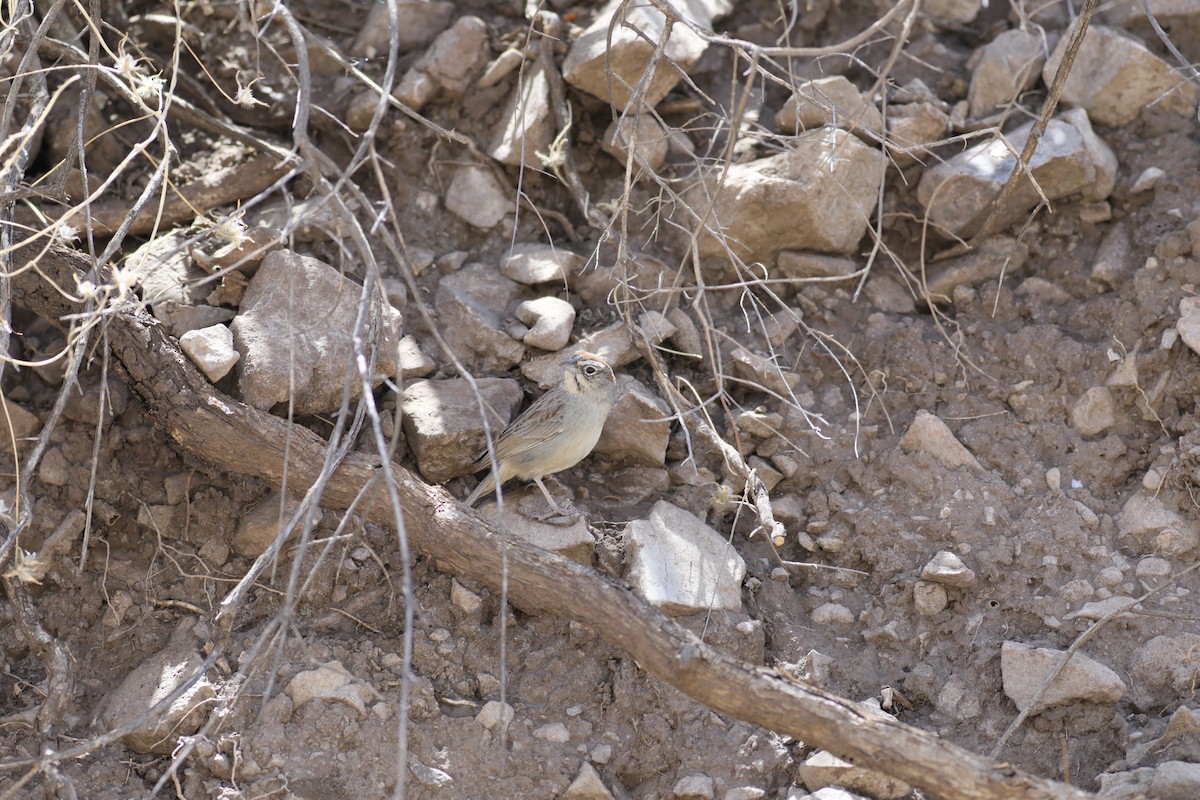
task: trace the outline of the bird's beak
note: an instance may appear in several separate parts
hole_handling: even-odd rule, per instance
[[[562,362],[561,361],[561,365],[566,366],[571,365],[577,362],[581,354],[577,352],[570,357]]]

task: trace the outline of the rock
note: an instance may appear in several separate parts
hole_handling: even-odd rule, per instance
[[[204,280],[208,276],[205,271],[194,264],[188,253],[187,236],[182,233],[171,233],[156,238],[141,246],[125,260],[124,270],[136,277],[144,301],[149,305],[154,316],[164,324],[171,335],[179,337],[188,331],[228,321],[234,317],[233,310],[209,306],[206,299],[213,286]]]
[[[443,770],[423,764],[419,762],[413,762],[408,769],[421,784],[436,790],[452,785],[453,777]]]
[[[617,460],[652,466],[663,466],[670,435],[670,411],[666,404],[644,385],[630,376],[623,375],[618,378],[618,398],[610,414],[594,452],[611,456]]]
[[[1100,619],[1115,611],[1127,609],[1135,605],[1136,601],[1129,597],[1115,596],[1105,600],[1085,603],[1078,611],[1065,614],[1064,619],[1068,621],[1075,619],[1096,620]]]
[[[941,140],[950,126],[950,117],[937,102],[932,99],[913,102],[900,103],[888,106],[887,127],[890,144],[889,149],[902,167],[928,155],[928,146]]]
[[[1006,236],[993,236],[964,255],[943,261],[929,268],[927,285],[928,299],[935,303],[949,303],[957,286],[973,286],[989,280],[999,279],[1002,274],[1013,274],[1022,268],[1029,256],[1029,246],[1025,243]]]
[[[918,188],[918,199],[928,212],[930,222],[954,235],[968,237],[978,232],[992,205],[1015,166],[1016,158],[1003,141],[993,140],[978,145],[925,171]],[[1051,120],[1029,164],[1033,176],[1051,202],[1080,193],[1085,200],[1096,201],[1107,199],[1114,186],[1117,163],[1115,154],[1092,130],[1086,114],[1081,109],[1072,109]],[[1007,211],[1000,219],[1002,228],[1020,220],[1041,201],[1038,192],[1025,180],[1011,196]],[[1006,135],[1009,143],[1019,154],[1031,132],[1033,123],[1028,123]]]
[[[917,613],[923,616],[931,616],[939,613],[948,606],[948,598],[945,588],[937,584],[921,580],[914,583],[913,590],[914,607]]]
[[[131,723],[193,677],[204,661],[198,650],[199,645],[192,631],[194,622],[186,621],[177,627],[164,648],[141,663],[112,691],[104,697],[100,718],[105,730],[111,730]],[[202,675],[196,682],[164,710],[143,721],[122,737],[122,742],[136,753],[169,755],[177,748],[180,739],[198,731],[213,708],[217,692],[215,686]]]
[[[858,270],[857,264],[849,258],[788,250],[779,253],[776,264],[778,271],[785,277],[793,279],[824,278],[852,278]]]
[[[567,83],[612,105],[623,112],[631,99],[633,89],[642,81],[666,29],[666,21],[661,12],[647,4],[626,4],[621,0],[610,0],[581,35],[572,44],[563,63],[562,74]],[[646,82],[643,98],[647,108],[657,105],[698,60],[708,45],[684,24],[674,24],[653,73]],[[683,0],[674,5],[681,15],[705,29],[711,29],[712,16],[701,0]],[[623,11],[620,23],[613,26],[613,15]]]
[[[666,162],[669,148],[669,133],[653,115],[642,114],[637,116],[614,120],[606,130],[601,141],[601,149],[615,158],[623,165],[627,165],[632,155],[634,164],[633,175],[637,179],[643,170],[658,172]]]
[[[214,383],[220,381],[232,368],[240,358],[240,354],[233,347],[233,335],[229,328],[223,325],[215,325],[205,328],[186,332],[180,338],[180,347],[193,363]]]
[[[1125,685],[1117,674],[1107,667],[1082,654],[1077,652],[1043,695],[1032,713],[1038,713],[1049,708],[1084,702],[1103,703],[1116,703],[1125,692]],[[1004,692],[1021,711],[1025,711],[1040,686],[1065,655],[1064,651],[1047,648],[1038,648],[1007,640],[1001,647],[1001,667]]]
[[[518,84],[512,91],[493,138],[489,154],[502,163],[512,166],[524,165],[534,169],[544,169],[542,158],[549,154],[555,134],[554,117],[550,104],[549,86],[543,65],[536,61],[526,70]]]
[[[393,94],[397,99],[418,111],[439,93],[451,96],[462,94],[490,56],[486,23],[477,17],[466,15],[457,19],[453,26],[441,33],[401,79]]]
[[[613,800],[613,797],[592,765],[585,761],[581,765],[579,773],[561,796],[563,800]]]
[[[1118,421],[1116,403],[1109,388],[1105,386],[1096,386],[1087,390],[1074,405],[1070,412],[1070,425],[1084,437],[1093,437],[1099,435],[1116,425]]]
[[[906,452],[918,451],[927,453],[949,470],[965,466],[981,470],[982,467],[971,452],[961,444],[942,420],[934,415],[922,410],[917,412],[917,416],[900,440],[899,445]]]
[[[1155,108],[1189,116],[1194,115],[1197,105],[1197,89],[1184,77],[1176,73],[1172,65],[1155,55],[1143,45],[1122,33],[1108,27],[1092,24],[1088,28],[1063,88],[1062,101],[1084,108],[1090,118],[1100,124],[1114,127],[1132,122],[1143,109],[1152,104]],[[1061,62],[1071,34],[1065,33],[1043,68],[1043,80],[1050,86]]]
[[[906,796],[911,790],[905,783],[884,774],[853,765],[826,751],[819,750],[809,755],[797,769],[797,779],[810,791],[822,790],[826,787],[838,786],[880,800],[898,800]]]
[[[483,610],[483,601],[482,597],[464,586],[456,579],[452,579],[451,590],[451,601],[453,605],[469,617],[479,619]]]
[[[570,735],[565,725],[560,722],[556,722],[543,725],[533,730],[532,737],[538,739],[559,744],[564,744],[570,742]]]
[[[54,447],[47,450],[38,468],[38,478],[44,483],[51,486],[66,486],[71,480],[70,467],[60,447]]]
[[[281,509],[281,494],[277,491],[271,491],[241,516],[238,529],[231,543],[232,550],[245,558],[254,559],[267,550],[277,537],[282,525],[286,525],[299,507],[299,502],[288,494]],[[293,529],[288,538],[295,535],[297,529]]]
[[[932,560],[925,565],[921,576],[923,580],[938,583],[955,588],[969,588],[975,585],[976,579],[975,573],[966,566],[957,555],[949,551],[943,550],[937,553]]]
[[[485,89],[495,85],[512,73],[517,71],[524,62],[526,56],[521,50],[510,47],[503,52],[489,63],[481,77],[477,80],[475,85],[476,89]]]
[[[1180,337],[1193,352],[1200,354],[1200,297],[1191,296],[1180,299],[1180,315],[1175,327]]]
[[[318,260],[281,249],[266,256],[246,291],[239,315],[231,322],[234,344],[241,356],[238,387],[247,405],[263,410],[293,398],[294,413],[301,416],[333,411],[341,406],[346,369],[355,359],[352,335],[363,288],[342,276],[338,270]],[[396,370],[397,348],[402,326],[401,315],[384,302],[379,335],[369,346],[377,352],[375,386]],[[361,396],[361,383],[356,376],[351,382],[351,399]]]
[[[398,2],[396,31],[399,41],[399,52],[404,53],[425,46],[449,25],[456,5],[451,2],[433,2],[427,0],[418,2]],[[387,4],[373,4],[367,14],[366,20],[354,41],[351,53],[369,58],[387,55],[392,28]]]
[[[626,528],[628,569],[626,577],[635,592],[667,613],[679,615],[714,610],[741,611],[741,584],[746,568],[743,560],[723,537],[692,514],[660,499],[651,509],[647,519],[633,520]]]
[[[534,285],[552,282],[565,286],[572,286],[576,277],[586,264],[587,258],[556,245],[531,243],[515,245],[508,256],[501,262],[501,272],[512,280],[525,285]]]
[[[299,672],[289,683],[284,692],[293,700],[293,707],[297,709],[312,700],[322,700],[328,702],[340,702],[353,708],[361,719],[366,718],[366,704],[375,698],[376,693],[367,685],[348,672],[339,661],[334,660],[324,664],[316,669]]]
[[[1109,800],[1138,800],[1142,798],[1153,798],[1157,800],[1192,800],[1200,795],[1200,764],[1188,761],[1162,761],[1153,767],[1144,767],[1127,771],[1102,773],[1099,777],[1101,788],[1099,797]]]
[[[1133,657],[1130,674],[1132,688],[1131,699],[1135,707],[1144,712],[1178,703],[1179,698],[1189,696],[1195,679],[1195,654],[1200,648],[1200,635],[1188,633],[1176,636],[1160,635],[1141,646]]]
[[[780,130],[789,134],[829,126],[860,134],[868,141],[877,141],[885,128],[881,112],[870,103],[846,77],[838,75],[799,83],[775,118],[775,123]]]
[[[983,0],[926,0],[921,10],[935,19],[946,22],[964,25],[974,20],[983,5]]]
[[[1149,556],[1140,559],[1135,569],[1135,575],[1139,580],[1144,588],[1148,590],[1162,585],[1171,577],[1173,570],[1170,562],[1162,558]]]
[[[474,462],[485,449],[486,443],[477,396],[466,379],[416,380],[405,388],[401,401],[405,436],[416,457],[419,469],[428,481],[439,483],[470,473]],[[518,383],[512,379],[480,378],[475,380],[485,408],[489,410],[489,423],[492,435],[497,436],[514,415],[523,398],[523,393]]]
[[[1151,190],[1157,186],[1166,175],[1164,170],[1155,166],[1151,166],[1142,171],[1134,181],[1130,188],[1130,194],[1136,194]]]
[[[475,717],[475,721],[488,730],[495,730],[502,726],[506,726],[511,723],[515,715],[515,710],[510,704],[489,700]]]
[[[759,385],[784,398],[790,397],[793,391],[800,382],[800,377],[791,371],[783,370],[768,358],[757,354],[739,346],[731,353],[730,362],[734,373],[741,378]]]
[[[977,52],[978,61],[972,73],[968,97],[970,113],[973,118],[983,118],[1008,107],[1019,95],[1033,87],[1039,77],[1046,59],[1044,38],[1028,30],[1013,29],[1003,32]]]
[[[1127,222],[1123,221],[1115,224],[1107,231],[1102,239],[1091,268],[1089,281],[1105,290],[1115,289],[1125,281],[1134,268],[1134,255],[1130,229]]]
[[[453,288],[451,283],[442,281],[435,296],[435,304],[443,335],[453,351],[473,369],[491,373],[506,371],[521,361],[525,353],[525,346],[511,337],[502,327],[501,318],[497,310],[504,307],[496,298],[484,299],[472,293]]]
[[[706,774],[698,773],[683,777],[675,785],[673,789],[673,796],[679,800],[714,800],[714,780]]]
[[[444,202],[447,209],[469,224],[480,229],[490,229],[517,210],[511,195],[491,171],[474,165],[463,165],[456,169],[445,194]]]
[[[1167,506],[1161,498],[1155,495],[1138,493],[1128,499],[1117,519],[1118,533],[1123,536],[1132,536],[1143,546],[1152,545],[1157,553],[1170,557],[1183,557],[1192,553],[1200,543],[1200,527]]]
[[[813,623],[820,626],[845,625],[853,624],[856,619],[852,611],[843,605],[835,603],[823,603],[814,609],[810,618]]]
[[[535,486],[527,490],[527,498],[534,501],[528,505],[523,499],[518,501],[516,512],[513,508],[513,489],[511,485],[506,493],[506,506],[504,516],[500,515],[498,504],[493,500],[483,502],[477,512],[496,526],[503,526],[503,530],[513,537],[582,564],[590,566],[595,552],[595,540],[589,530],[586,518],[582,515],[575,517],[566,526],[537,520],[522,512],[527,508],[541,512],[550,511],[541,493]],[[561,507],[564,503],[562,498],[555,496]]]
[[[606,359],[616,371],[637,359],[640,355],[622,322],[617,322],[583,338],[576,343],[558,352],[531,358],[521,364],[521,370],[525,377],[537,383],[540,388],[547,389],[558,385],[562,381],[563,362],[575,353],[581,351],[595,353]]]
[[[5,407],[4,413],[0,413],[0,439],[4,444],[4,448],[8,450],[10,440],[15,439],[19,448],[26,439],[33,437],[36,432],[40,430],[41,423],[38,417],[20,405],[5,398],[3,400]]]
[[[516,310],[516,316],[522,323],[532,326],[522,339],[525,344],[545,350],[558,351],[565,347],[570,338],[576,315],[575,309],[567,302],[555,297],[543,297],[523,302]]]
[[[761,800],[767,796],[766,791],[760,787],[748,786],[741,786],[728,789],[723,796],[723,800]]]
[[[71,392],[63,412],[65,417],[94,427],[100,418],[102,401],[104,412],[104,427],[110,425],[113,419],[124,413],[128,406],[129,391],[124,382],[111,373],[102,385],[99,373],[90,371],[79,375],[79,389]]]
[[[418,342],[413,336],[403,336],[397,344],[397,363],[399,376],[404,380],[426,377],[436,369],[436,363],[421,350]]]
[[[706,208],[712,203],[713,213],[698,239],[700,257],[726,258],[726,245],[743,261],[771,263],[781,250],[796,249],[835,253],[852,253],[866,230],[886,166],[886,157],[851,134],[834,128],[823,128],[797,136],[787,152],[746,163],[705,171],[684,194],[689,208]],[[691,231],[695,223],[690,216],[677,220],[684,230]],[[718,239],[713,230],[723,233]]]

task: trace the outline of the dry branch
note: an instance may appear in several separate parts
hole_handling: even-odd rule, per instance
[[[579,622],[613,645],[629,652],[642,668],[716,711],[792,736],[851,761],[895,776],[935,797],[980,800],[1002,798],[1086,798],[1092,796],[1063,783],[1024,774],[1007,764],[998,764],[893,719],[869,712],[861,705],[789,679],[769,669],[747,665],[717,651],[619,585],[591,569],[520,541],[507,541],[509,589],[513,603],[525,609],[547,611]],[[312,432],[251,408],[216,391],[186,359],[164,329],[142,314],[120,313],[112,316],[108,340],[130,386],[143,398],[153,419],[183,450],[229,472],[259,476],[278,487],[285,468],[284,443],[291,437],[287,479],[294,490],[303,491],[319,476],[327,444]],[[442,487],[426,485],[406,469],[365,454],[351,453],[338,466],[320,502],[327,508],[346,508],[381,468],[390,468],[399,488],[407,532],[413,546],[452,571],[498,588],[502,572],[500,532],[459,504]],[[28,270],[13,280],[15,302],[53,321],[81,309],[47,287],[36,271]],[[81,253],[56,247],[40,256],[40,272],[60,285],[72,286],[88,265]],[[393,519],[381,481],[375,481],[364,514],[371,520],[390,527]],[[18,268],[43,251],[29,244],[15,254]]]

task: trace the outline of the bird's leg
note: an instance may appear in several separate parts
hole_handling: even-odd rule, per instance
[[[533,479],[544,495],[553,513],[539,516],[539,518],[544,520],[554,516],[569,517],[579,516],[580,512],[576,509],[566,510],[562,509],[553,498],[540,477]]]

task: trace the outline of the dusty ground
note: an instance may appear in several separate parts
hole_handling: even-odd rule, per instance
[[[713,644],[751,663],[784,667],[850,699],[868,699],[893,686],[908,699],[898,718],[976,752],[988,753],[1017,712],[1001,690],[999,646],[1009,640],[1065,649],[1091,624],[1070,616],[1089,600],[1138,595],[1169,577],[1138,566],[1156,553],[1154,542],[1118,534],[1117,516],[1153,467],[1163,479],[1161,498],[1193,521],[1200,357],[1182,344],[1159,346],[1200,281],[1200,263],[1182,230],[1200,213],[1200,140],[1195,121],[1150,111],[1124,129],[1099,129],[1120,162],[1111,220],[1092,222],[1079,204],[1059,203],[1022,234],[1032,253],[1021,270],[959,290],[939,319],[919,304],[897,308],[901,275],[880,260],[859,297],[852,283],[774,287],[780,299],[854,356],[837,365],[802,329],[777,346],[782,361],[800,375],[804,407],[829,421],[819,436],[766,394],[733,386],[733,402],[785,413],[786,442],[773,445],[799,464],[773,491],[789,533],[784,558],[862,571],[797,570],[788,581],[773,580],[770,549],[724,507],[709,508],[708,519],[745,557],[744,613],[682,620]],[[713,713],[645,673],[625,654],[561,618],[509,612],[502,666],[498,596],[483,585],[461,581],[484,600],[476,612],[451,603],[453,578],[419,555],[411,567],[417,603],[407,786],[410,797],[556,797],[589,761],[615,797],[670,797],[680,779],[701,773],[713,779],[717,798],[738,787],[755,787],[740,797],[785,797],[809,746]],[[160,796],[364,798],[389,796],[397,781],[397,713],[402,681],[401,557],[392,532],[359,524],[309,553],[299,572],[312,576],[284,642],[271,640],[245,684],[232,684],[278,611],[292,556],[255,588],[235,623],[234,648],[209,674],[220,694],[238,699]],[[58,730],[62,749],[99,735],[101,702],[133,669],[177,637],[202,652],[215,607],[249,566],[227,544],[244,512],[268,491],[254,476],[224,475],[179,456],[133,395],[104,426],[96,464],[98,512],[85,569],[77,546],[30,589],[41,623],[68,648],[80,683]],[[1177,707],[1195,707],[1195,696],[1166,687],[1133,687],[1119,703],[1071,705],[1030,718],[999,756],[1021,769],[1090,789],[1138,743],[1158,738]],[[457,156],[424,128],[398,119],[382,127],[379,143],[409,246],[496,263],[514,234],[508,229],[481,234],[421,197],[443,192],[434,165]],[[715,490],[594,457],[559,478],[595,522],[598,568],[620,575],[623,525],[663,497],[695,510],[709,507]],[[86,500],[96,423],[95,392],[71,403],[33,484],[34,520],[21,545],[31,552]],[[1199,583],[1193,573],[1105,628],[1083,651],[1130,682],[1135,659],[1155,636],[1195,634]],[[37,708],[47,670],[0,608],[0,762],[35,755],[39,746],[28,712]],[[111,743],[61,766],[82,798],[144,797],[170,762],[170,754],[144,755]],[[977,573],[973,587],[950,590],[948,607],[929,617],[914,613],[913,587],[926,563],[940,550],[952,550]],[[897,443],[919,410],[937,414],[983,467],[947,469],[927,455],[904,452]],[[581,101],[576,156],[596,198],[617,196],[621,167],[594,145],[609,117],[593,104]],[[372,690],[359,703],[314,701],[297,708],[282,690],[297,674],[334,661]],[[1137,386],[1116,386],[1116,424],[1087,438],[1071,425],[1070,411],[1089,388],[1103,385],[1127,355],[1136,354]],[[504,91],[427,108],[434,122],[486,141]],[[889,244],[911,265],[920,255],[913,194],[894,169],[889,180]],[[1004,17],[1002,9],[964,29],[942,28],[911,47],[959,65]],[[1111,289],[1088,280],[1103,235],[1122,219],[1134,235],[1130,263]],[[45,420],[59,387],[49,370],[7,369],[5,395]],[[747,318],[742,288],[708,294],[718,327],[754,348],[764,336]],[[812,26],[821,41],[838,40],[873,18],[865,4],[849,4]],[[515,715],[505,741],[474,719],[487,701],[499,699],[502,673]],[[756,2],[723,23],[728,31],[764,39],[777,10]],[[24,356],[55,349],[57,334],[37,320],[16,316]],[[538,204],[577,217],[554,179],[529,174],[524,187]],[[520,16],[472,4],[506,42],[523,29]],[[695,78],[715,93],[729,67],[727,56],[712,52]],[[598,301],[580,310],[579,335],[617,319],[613,309]],[[671,367],[705,391],[714,388],[709,366],[673,358]],[[1132,180],[1152,165],[1168,172],[1154,191],[1131,194]],[[305,23],[340,41],[353,38],[343,20],[311,18]],[[251,39],[238,29],[227,35],[229,59],[247,60]],[[813,623],[812,612],[829,603],[849,610],[843,622]],[[952,103],[964,87],[934,72],[927,81]],[[516,240],[545,240],[543,224],[526,213]],[[174,507],[169,526],[148,525],[147,507]],[[404,315],[431,355],[438,352],[410,307]],[[667,455],[670,467],[688,455],[678,430]],[[1195,549],[1165,557],[1174,572],[1194,562]],[[601,244],[587,227],[573,250],[590,253]],[[418,281],[431,299],[441,268],[434,266]],[[672,264],[680,259],[665,243],[642,242]],[[699,451],[699,466],[723,473],[716,454]],[[330,513],[315,534],[323,544],[339,521]],[[9,796],[43,796],[41,777]],[[310,250],[338,264],[332,243],[316,242]],[[99,360],[84,372],[85,388],[99,383]],[[902,59],[899,81],[925,68]],[[883,46],[858,53],[869,64],[882,60]],[[326,145],[341,154],[337,131],[326,131]],[[2,794],[21,772],[0,772]],[[626,370],[653,385],[640,361]]]

